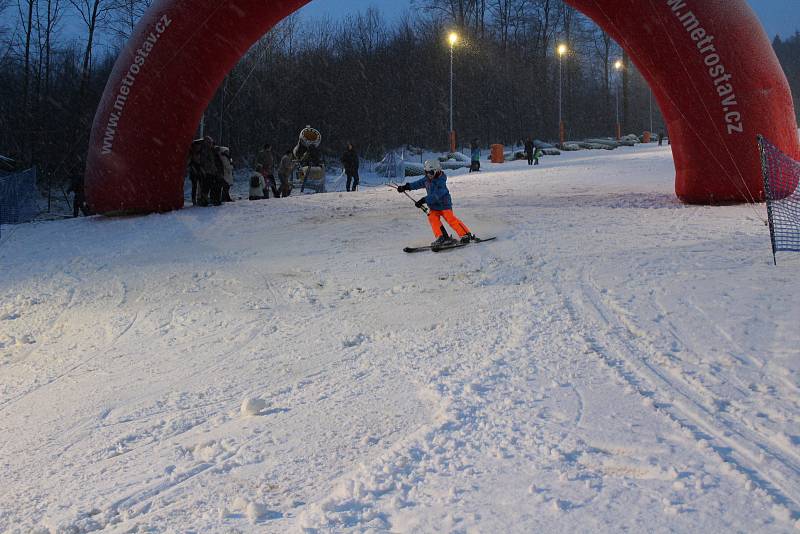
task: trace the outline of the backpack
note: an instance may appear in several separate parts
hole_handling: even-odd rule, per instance
[[[260,175],[256,174],[253,174],[250,179],[250,187],[253,188],[258,188],[261,186]]]

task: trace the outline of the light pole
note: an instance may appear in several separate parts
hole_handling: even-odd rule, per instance
[[[459,37],[457,33],[451,32],[448,37],[448,39],[450,46],[450,135],[450,146],[451,152],[455,152],[456,148],[456,136],[454,128],[453,98],[454,64],[454,46],[458,43]]]
[[[619,80],[621,72],[623,68],[623,63],[621,60],[617,60],[614,66],[617,72],[616,89],[616,136],[617,140],[621,139],[621,129],[619,107]]]
[[[559,58],[559,126],[559,136],[560,144],[562,147],[564,143],[565,131],[562,110],[562,101],[563,85],[562,66],[563,56],[569,52],[568,48],[566,44],[560,44],[557,49],[557,51]]]

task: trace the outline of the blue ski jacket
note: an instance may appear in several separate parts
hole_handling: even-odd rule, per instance
[[[407,184],[410,189],[413,190],[425,188],[427,193],[426,202],[430,209],[437,211],[452,210],[452,201],[451,196],[446,184],[447,178],[445,174],[441,171],[431,178],[427,175],[421,179]]]

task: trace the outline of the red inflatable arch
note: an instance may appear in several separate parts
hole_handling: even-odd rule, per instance
[[[694,203],[743,202],[763,199],[756,134],[761,133],[794,158],[800,156],[792,99],[788,84],[764,31],[745,0],[566,0],[601,25],[624,48],[651,85],[668,124],[677,171],[676,193],[684,201]],[[304,5],[309,0],[157,0],[138,26],[113,69],[95,117],[87,160],[86,187],[89,204],[98,213],[168,211],[184,207],[183,185],[188,149],[202,114],[220,82],[252,45],[279,21]]]

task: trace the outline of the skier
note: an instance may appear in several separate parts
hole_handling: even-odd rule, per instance
[[[529,136],[525,142],[525,153],[529,165],[533,165],[534,161],[534,154],[535,148],[532,140]]]
[[[480,171],[480,161],[481,153],[478,141],[478,138],[472,140],[471,145],[471,161],[470,172],[476,172]]]
[[[543,156],[543,152],[541,148],[537,147],[534,149],[534,153],[533,157],[534,161],[534,165],[539,165],[539,159]]]
[[[358,172],[359,168],[359,159],[358,155],[354,149],[352,143],[348,143],[346,151],[343,154],[341,159],[345,172],[347,176],[346,189],[348,192],[352,191],[356,192],[360,181]]]
[[[447,177],[442,170],[441,163],[437,160],[429,160],[424,163],[425,178],[399,186],[396,190],[401,194],[407,191],[425,188],[428,195],[416,202],[417,207],[427,204],[430,209],[428,219],[436,239],[431,246],[440,248],[456,244],[456,240],[443,233],[441,218],[443,217],[459,236],[462,244],[477,240],[466,225],[457,218],[452,210],[452,199],[446,184]]]

